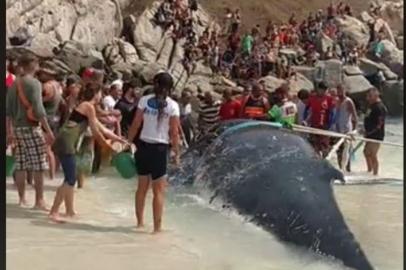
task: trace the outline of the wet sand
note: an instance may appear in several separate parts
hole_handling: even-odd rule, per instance
[[[54,224],[48,221],[46,213],[28,208],[22,208],[17,205],[17,194],[10,180],[7,180],[7,219],[6,223],[7,229],[7,270],[34,269],[48,270],[93,269],[103,270],[120,269],[192,269],[195,263],[195,256],[189,252],[186,243],[176,243],[181,240],[169,232],[162,235],[153,235],[149,234],[150,227],[143,231],[136,231],[130,219],[121,219],[116,215],[109,215],[104,212],[98,212],[101,205],[106,204],[106,198],[101,198],[92,192],[91,186],[87,185],[87,190],[80,190],[76,194],[79,216],[77,220],[64,224]],[[46,181],[46,198],[49,205],[52,201],[56,184],[61,181]],[[33,196],[34,192],[30,186],[27,193],[29,203],[33,203]],[[162,260],[164,264],[157,262],[157,253]]]

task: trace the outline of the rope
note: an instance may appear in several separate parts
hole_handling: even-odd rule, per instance
[[[331,131],[324,130],[308,127],[297,125],[292,125],[294,131],[306,133],[311,134],[326,136],[341,138],[347,139],[350,140],[358,140],[366,142],[370,142],[387,145],[404,148],[403,144],[391,142],[383,141],[356,136],[348,135],[335,132]]]

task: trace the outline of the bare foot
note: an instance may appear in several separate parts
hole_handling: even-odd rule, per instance
[[[145,228],[144,224],[137,224],[136,227],[136,229],[144,229]]]
[[[56,224],[61,224],[66,223],[66,221],[60,218],[58,214],[49,214],[48,218],[53,222],[58,223]]]
[[[37,210],[44,211],[48,212],[50,209],[46,207],[45,203],[38,203],[40,204],[36,204],[33,208],[33,210]]]
[[[69,213],[61,214],[61,216],[65,218],[69,218],[72,219],[77,218],[77,215],[74,211],[73,213]]]
[[[28,205],[27,201],[25,200],[27,199],[20,199],[19,203],[17,204],[21,207],[27,207]]]
[[[162,229],[154,229],[154,230],[151,234],[155,235],[156,234],[162,233]]]

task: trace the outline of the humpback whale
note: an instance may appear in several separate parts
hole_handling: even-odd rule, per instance
[[[359,270],[373,270],[372,266],[348,227],[334,197],[332,186],[334,180],[343,180],[343,175],[328,162],[320,158],[307,141],[296,133],[261,122],[230,121],[218,126],[215,132],[193,145],[184,155],[182,159],[181,170],[174,172],[171,182],[183,180],[182,184],[189,183],[196,185],[210,192],[211,201],[218,200],[227,207],[231,207],[260,227],[274,234],[281,240],[342,261],[345,266]]]

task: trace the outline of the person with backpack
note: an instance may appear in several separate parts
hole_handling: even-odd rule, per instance
[[[23,71],[22,75],[17,77],[15,82],[7,92],[6,103],[7,142],[11,144],[15,144],[15,179],[18,191],[19,199],[19,203],[22,207],[27,204],[25,194],[25,181],[27,172],[32,171],[34,176],[35,190],[36,194],[35,199],[35,209],[47,210],[44,199],[43,190],[44,172],[50,169],[47,160],[47,146],[52,145],[54,141],[54,135],[48,123],[46,112],[43,104],[41,83],[34,77],[39,68],[39,62],[37,58],[33,56],[25,55],[19,59],[19,65]]]

